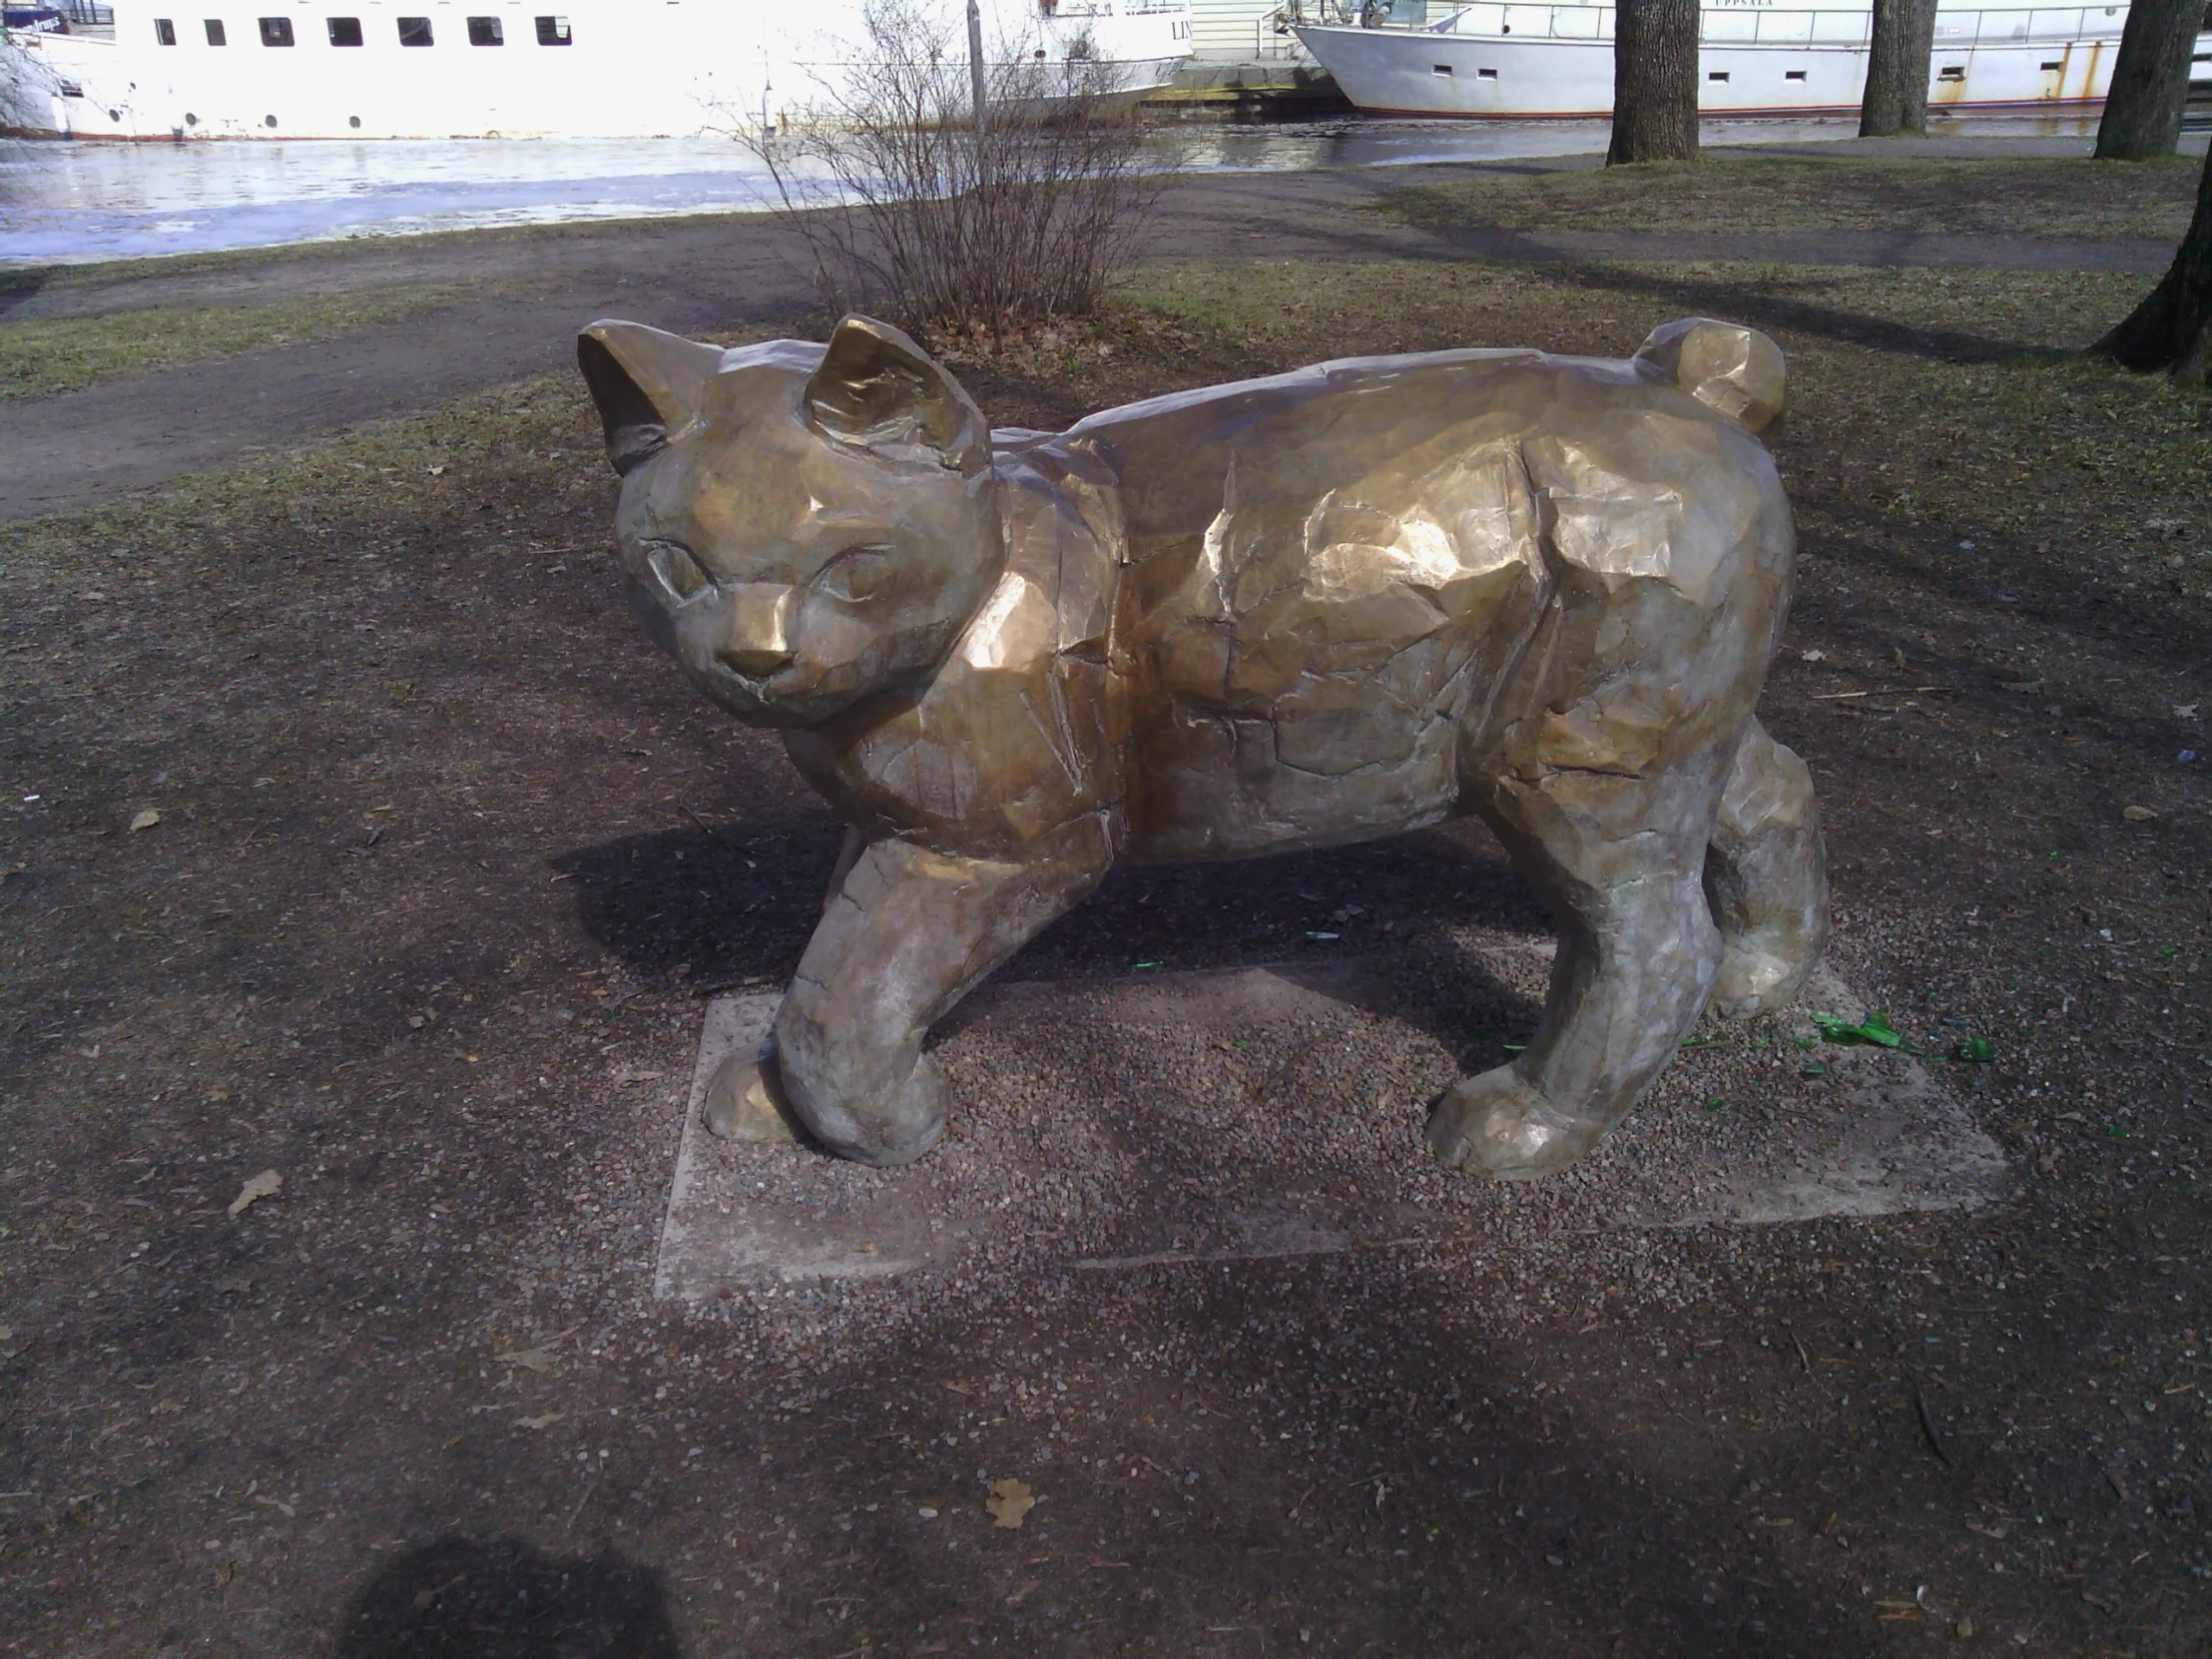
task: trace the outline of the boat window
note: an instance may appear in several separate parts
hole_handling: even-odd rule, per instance
[[[1938,81],[1949,83],[1963,82],[1965,76],[1964,66],[1945,66],[1938,71]]]
[[[1477,79],[1496,80],[1498,72],[1493,68],[1477,68]]]
[[[1728,82],[1730,78],[1730,71],[1710,71],[1707,76],[1708,82]]]
[[[81,86],[73,81],[64,79],[57,82],[57,94],[64,99],[82,100],[85,96]]]
[[[2039,64],[2039,71],[2043,73],[2053,73],[2062,72],[2064,65],[2063,60],[2057,61],[2044,61]]]
[[[1807,80],[1808,71],[1803,70],[1792,70],[1784,72],[1786,81],[1803,82]]]
[[[156,18],[154,23],[158,44],[168,47],[177,45],[177,38],[174,21],[166,18]]]
[[[265,47],[279,47],[288,48],[295,45],[291,20],[285,17],[264,17],[259,20],[260,36]]]
[[[363,30],[360,20],[355,17],[330,17],[326,21],[329,44],[333,47],[361,48],[364,43]]]
[[[1452,77],[1454,73],[1453,66],[1447,63],[1432,64],[1432,74],[1442,77]]]
[[[503,30],[500,20],[493,16],[470,16],[466,20],[469,43],[473,46],[503,46]]]
[[[569,22],[565,16],[551,15],[538,15],[535,20],[537,42],[542,46],[569,46],[572,40]]]
[[[403,47],[430,47],[433,43],[432,21],[427,17],[399,17],[397,23],[399,44]]]
[[[210,47],[223,47],[227,45],[227,35],[224,21],[216,19],[203,20],[207,43]]]

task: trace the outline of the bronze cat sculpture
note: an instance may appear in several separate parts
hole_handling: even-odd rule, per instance
[[[1470,813],[1486,821],[1556,918],[1561,938],[1540,1028],[1513,1063],[1461,1080],[1432,1107],[1427,1139],[1445,1163],[1513,1180],[1562,1168],[1619,1121],[1705,1007],[1740,1015],[1787,1002],[1813,966],[1828,929],[1823,853],[1808,769],[1753,718],[1791,597],[1794,538],[1787,498],[1758,431],[1782,411],[1785,367],[1773,342],[1744,326],[1697,318],[1663,324],[1628,361],[1485,349],[1345,360],[1106,410],[1059,434],[992,430],[954,377],[895,327],[849,315],[825,345],[785,339],[726,350],[620,320],[586,328],[578,350],[621,482],[617,520],[622,576],[635,612],[704,692],[743,721],[782,729],[790,758],[850,826],[830,894],[761,1054],[732,1060],[709,1089],[715,1126],[776,1092],[828,1149],[876,1166],[919,1158],[944,1132],[948,1090],[923,1038],[961,996],[1125,860],[1207,860],[1380,838]]]

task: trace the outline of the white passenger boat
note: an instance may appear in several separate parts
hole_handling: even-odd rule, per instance
[[[1378,115],[1473,118],[1590,118],[1610,115],[1613,87],[1613,9],[1608,5],[1493,3],[1456,6],[1435,22],[1369,27],[1302,25],[1295,33],[1359,109]],[[1869,6],[1809,6],[1782,0],[1706,0],[1701,9],[1700,111],[1710,117],[1856,112],[1867,76],[1871,14]],[[1932,109],[2050,109],[2098,105],[2107,93],[2128,7],[2122,4],[2001,9],[1940,6],[1929,87]],[[2212,90],[2212,9],[2192,66],[2192,84]]]
[[[860,0],[115,0],[113,32],[10,34],[14,107],[0,123],[32,134],[115,139],[229,138],[671,137],[795,122],[818,112],[865,33]],[[1189,0],[983,0],[986,52],[1057,66],[1135,96],[1169,82],[1190,53]],[[965,51],[963,0],[916,0],[939,13],[949,38]]]

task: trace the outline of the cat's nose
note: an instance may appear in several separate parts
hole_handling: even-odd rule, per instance
[[[788,636],[795,595],[790,585],[759,583],[733,587],[728,634],[719,655],[739,674],[752,679],[766,678],[789,664],[794,656]]]

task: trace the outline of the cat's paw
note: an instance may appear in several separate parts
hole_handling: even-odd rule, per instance
[[[1434,1155],[1447,1166],[1502,1180],[1529,1180],[1553,1173],[1578,1159],[1601,1135],[1604,1127],[1564,1112],[1507,1065],[1464,1079],[1443,1094],[1433,1109],[1427,1127],[1427,1141]]]
[[[774,1041],[766,1040],[753,1053],[741,1050],[724,1059],[709,1083],[701,1115],[710,1132],[723,1139],[754,1144],[786,1144],[796,1139],[789,1106],[781,1085]]]
[[[1772,1012],[1788,1004],[1797,995],[1817,959],[1817,953],[1802,953],[1793,957],[1740,940],[1727,941],[1708,1005],[1710,1011],[1718,1017],[1731,1019]]]
[[[900,1086],[861,1094],[832,1094],[824,1079],[802,1072],[795,1075],[792,1092],[794,1112],[815,1141],[839,1157],[875,1167],[891,1167],[911,1163],[935,1148],[946,1128],[949,1088],[940,1068],[929,1056],[920,1056]]]

